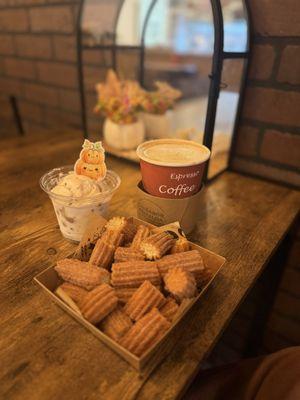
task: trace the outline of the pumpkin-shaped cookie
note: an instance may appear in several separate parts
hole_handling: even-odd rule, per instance
[[[89,164],[84,162],[80,159],[76,161],[75,168],[75,173],[78,175],[83,175],[95,180],[99,180],[104,177],[105,177],[106,173],[106,167],[105,163],[99,164]]]
[[[107,169],[105,163],[105,153],[103,148],[101,142],[97,142],[93,143],[86,139],[83,144],[83,148],[80,153],[79,159],[75,162],[74,170],[77,175],[83,175],[95,180],[101,180],[105,177]]]
[[[105,159],[104,152],[105,151],[102,152],[98,150],[92,149],[83,149],[80,154],[80,158],[86,163],[91,164],[99,164],[104,163],[104,157]]]

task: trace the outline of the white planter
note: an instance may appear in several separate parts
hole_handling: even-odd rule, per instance
[[[139,118],[135,123],[129,124],[116,124],[106,117],[104,124],[103,130],[105,142],[110,146],[120,150],[129,150],[134,149],[145,140],[145,128],[143,122]]]
[[[172,136],[172,111],[167,111],[166,113],[161,115],[157,114],[145,113],[141,113],[141,116],[144,122],[145,126],[146,133],[146,137],[150,139],[154,139],[170,137]]]

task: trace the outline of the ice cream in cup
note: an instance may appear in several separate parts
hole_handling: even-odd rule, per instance
[[[193,141],[180,139],[158,139],[145,142],[138,146],[137,150],[137,154],[140,159],[140,163],[143,186],[145,191],[154,196],[177,199],[182,198],[189,197],[195,194],[200,190],[205,166],[210,156],[210,150],[206,147]]]
[[[120,178],[114,171],[106,170],[106,166],[104,161],[105,155],[100,142],[93,143],[85,140],[80,156],[74,166],[72,165],[55,168],[44,174],[40,180],[40,186],[49,196],[53,204],[62,235],[66,238],[77,242],[80,241],[89,220],[92,216],[98,214],[105,215],[110,200],[120,184]]]

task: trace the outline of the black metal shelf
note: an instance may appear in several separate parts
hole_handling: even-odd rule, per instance
[[[97,49],[104,50],[122,49],[124,50],[140,50],[141,48],[141,46],[122,45],[113,44],[109,45],[104,45],[99,44],[95,45],[91,45],[93,46],[86,45],[82,45],[82,50],[86,50],[84,49],[91,50]]]

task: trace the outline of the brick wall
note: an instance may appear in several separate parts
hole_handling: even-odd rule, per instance
[[[14,95],[17,99],[25,131],[30,132],[37,131],[41,132],[54,128],[65,126],[76,128],[80,127],[78,84],[76,62],[75,31],[75,22],[77,7],[77,0],[0,0],[0,84],[1,102],[6,105],[1,114],[1,128],[9,134],[15,131],[10,108],[7,102],[8,96]]]
[[[249,0],[253,23],[253,33],[250,65],[241,121],[237,136],[232,165],[234,169],[300,187],[300,45],[300,26],[299,22],[300,8],[300,2],[296,0],[275,1],[269,0]]]

